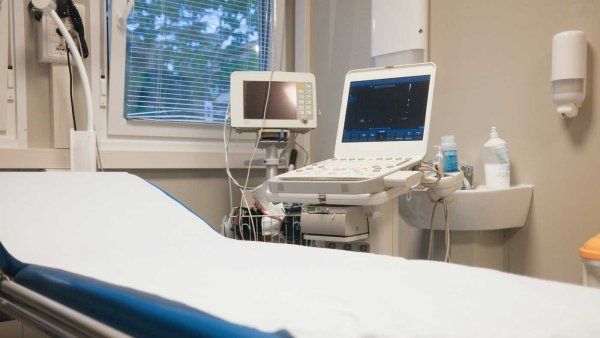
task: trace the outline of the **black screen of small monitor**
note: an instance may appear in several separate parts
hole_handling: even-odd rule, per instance
[[[295,82],[286,82],[272,81],[269,96],[266,114],[266,119],[297,119],[297,91]],[[262,120],[263,118],[269,83],[268,81],[244,81],[243,86],[244,107],[243,114],[244,119],[258,119]]]
[[[371,142],[394,141],[418,141],[423,139],[430,81],[430,75],[358,81],[351,82],[349,90],[342,142]]]

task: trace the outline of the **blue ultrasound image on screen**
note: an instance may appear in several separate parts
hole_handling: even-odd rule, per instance
[[[414,141],[423,140],[423,134],[426,115],[430,78],[429,74],[421,76],[406,77],[359,81],[351,82],[349,90],[342,142],[371,142],[394,141]]]

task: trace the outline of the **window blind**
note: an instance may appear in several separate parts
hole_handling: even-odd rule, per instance
[[[126,119],[134,119],[181,122],[223,123],[229,99],[230,74],[234,71],[247,70],[267,70],[269,66],[271,43],[273,0],[138,0],[127,22],[127,32],[124,115]]]

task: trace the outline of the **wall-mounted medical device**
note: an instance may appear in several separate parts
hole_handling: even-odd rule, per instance
[[[38,62],[43,63],[48,63],[67,64],[67,44],[58,30],[58,27],[55,21],[47,15],[40,16],[39,24],[37,26],[38,58]],[[74,9],[67,9],[67,3],[58,3],[57,12],[69,31],[77,32],[75,21],[80,25],[82,30],[85,23],[85,17],[81,17],[86,13],[85,5],[75,4],[67,2],[74,5]],[[87,47],[85,38],[76,34],[75,40],[83,52],[85,46],[85,51],[82,57],[87,58]],[[67,20],[70,16],[69,12],[73,12],[73,16],[77,16],[78,20],[71,18]]]
[[[557,106],[557,112],[564,117],[572,118],[576,116],[581,105],[585,98],[586,92],[587,52],[587,41],[586,34],[581,31],[565,31],[554,35],[552,42],[552,100]]]
[[[317,124],[316,114],[317,110],[315,79],[314,75],[310,73],[258,71],[245,71],[243,72],[232,72],[231,77],[231,126],[238,131],[248,131],[261,129],[284,129],[303,132],[316,128]]]
[[[87,122],[87,130],[77,130],[71,129],[70,134],[70,159],[72,171],[96,171],[98,146],[94,124],[94,112],[92,94],[89,80],[82,56],[79,52],[80,47],[84,57],[86,53],[86,48],[84,48],[80,39],[80,46],[77,45],[68,29],[57,12],[57,5],[54,0],[31,0],[31,4],[37,11],[41,11],[44,15],[48,16],[53,20],[70,50],[73,58],[73,63],[76,65],[83,89],[86,104]],[[79,27],[79,32],[83,33],[81,18],[75,18],[71,16],[75,28]],[[68,13],[72,14],[77,9],[71,1],[66,1],[73,5]]]
[[[377,66],[387,66],[405,64],[421,63],[427,61],[429,0],[372,0],[371,29],[371,49],[372,65]]]

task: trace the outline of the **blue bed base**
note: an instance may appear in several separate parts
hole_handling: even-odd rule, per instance
[[[17,284],[46,297],[122,332],[135,337],[270,337],[292,337],[286,330],[269,333],[232,323],[182,304],[154,295],[123,287],[64,271],[20,262],[8,253],[0,242],[0,268],[2,272],[13,279]]]

